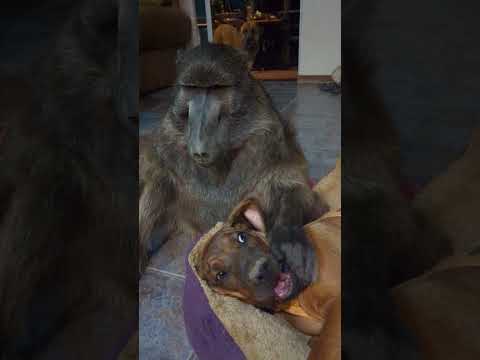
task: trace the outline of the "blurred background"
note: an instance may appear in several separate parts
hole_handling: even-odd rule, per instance
[[[143,94],[172,84],[175,76],[174,60],[177,49],[198,45],[203,42],[214,41],[219,37],[228,44],[236,43],[242,48],[242,41],[246,42],[252,56],[254,77],[265,80],[329,81],[331,73],[340,65],[341,59],[340,43],[341,39],[341,1],[336,0],[147,0],[140,0],[140,58],[141,64],[140,89]],[[246,22],[254,34],[244,31],[247,27]]]

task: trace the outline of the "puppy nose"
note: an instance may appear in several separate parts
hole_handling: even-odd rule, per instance
[[[266,277],[269,270],[268,260],[264,257],[257,259],[253,265],[250,269],[248,276],[251,281],[256,282],[260,282],[264,281]]]
[[[269,270],[269,266],[268,262],[264,262],[260,268],[257,274],[256,279],[258,282],[262,282],[265,278],[268,273]]]

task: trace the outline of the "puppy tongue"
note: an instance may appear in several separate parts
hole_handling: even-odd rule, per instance
[[[292,283],[291,277],[290,274],[286,273],[281,273],[277,284],[274,289],[274,291],[277,297],[281,299],[285,299],[289,294],[291,289]]]

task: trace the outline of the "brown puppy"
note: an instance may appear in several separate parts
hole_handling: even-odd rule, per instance
[[[279,262],[271,252],[265,233],[265,227],[261,210],[255,199],[247,199],[236,207],[224,225],[201,250],[201,259],[198,270],[200,277],[205,280],[214,291],[226,295],[235,297],[258,307],[275,312],[281,312],[292,325],[302,332],[312,336],[312,349],[309,359],[340,359],[340,287],[340,211],[331,211],[303,228],[313,247],[316,254],[300,254],[305,260],[305,267],[311,270],[309,274],[299,274],[286,263]],[[314,262],[313,266],[307,265],[310,260]]]
[[[219,44],[227,45],[246,52],[248,56],[248,66],[250,70],[255,62],[255,59],[260,47],[261,28],[257,26],[255,22],[250,20],[243,23],[239,31],[233,26],[229,24],[221,24],[215,29],[213,42]]]

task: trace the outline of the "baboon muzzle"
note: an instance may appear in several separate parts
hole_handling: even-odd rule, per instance
[[[218,97],[210,93],[208,89],[205,89],[191,99],[189,103],[188,116],[188,149],[191,157],[198,163],[204,165],[208,165],[214,161],[218,151],[215,140],[221,104]]]

